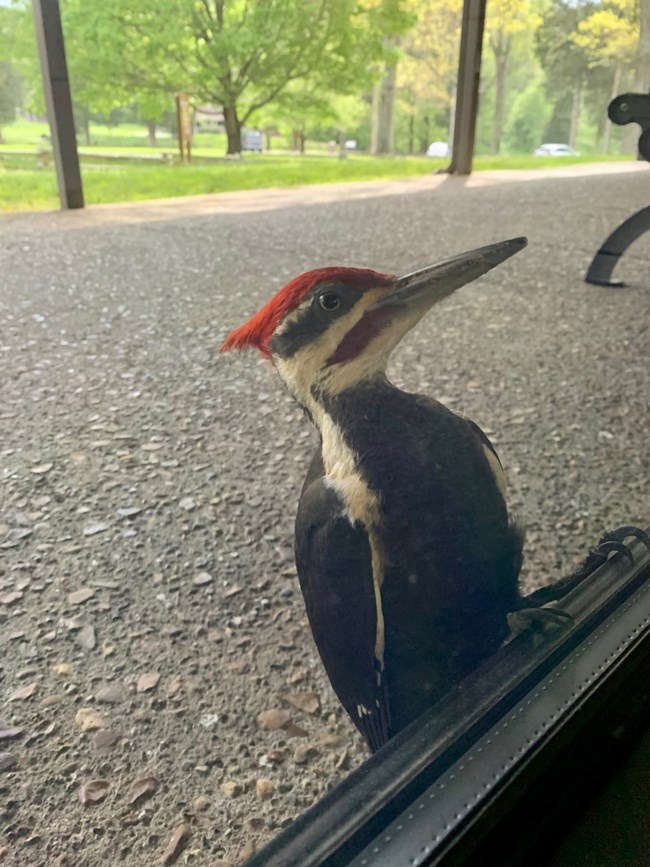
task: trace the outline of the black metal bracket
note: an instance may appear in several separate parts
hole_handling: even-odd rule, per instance
[[[608,108],[608,118],[617,125],[626,125],[630,123],[638,123],[642,131],[638,145],[639,154],[644,159],[650,161],[650,94],[639,94],[628,93],[619,96],[612,100]]]
[[[650,206],[642,209],[627,219],[607,238],[594,257],[588,269],[585,279],[587,283],[615,288],[621,288],[626,285],[623,281],[611,278],[613,271],[620,258],[631,244],[650,229]],[[638,123],[642,130],[638,144],[639,156],[650,162],[650,94],[636,94],[630,93],[617,96],[608,107],[609,120],[618,125],[625,125],[629,123]]]
[[[620,757],[619,749],[631,745],[650,724],[650,551],[636,538],[626,545],[633,560],[616,553],[563,599],[562,608],[573,616],[573,626],[552,636],[541,637],[525,633],[517,637],[437,705],[393,739],[249,861],[249,867],[414,867],[428,865],[475,867],[493,862],[508,867],[537,864],[545,849],[558,841],[561,829]]]
[[[647,231],[650,230],[650,205],[637,212],[627,219],[610,234],[596,254],[588,269],[585,280],[588,283],[616,288],[621,288],[626,285],[624,281],[612,278],[613,271],[620,258],[631,244]]]

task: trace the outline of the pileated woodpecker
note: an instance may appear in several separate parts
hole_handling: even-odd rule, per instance
[[[327,267],[308,272],[287,283],[255,316],[228,336],[221,350],[255,347],[272,362],[278,374],[320,432],[321,443],[309,469],[300,498],[295,531],[295,550],[298,574],[314,639],[335,692],[372,750],[376,750],[500,646],[509,634],[508,615],[528,605],[517,587],[522,558],[523,534],[508,514],[503,471],[495,449],[477,425],[427,396],[403,392],[389,382],[384,371],[391,351],[433,305],[522,249],[527,239],[516,238],[456,256],[402,277],[356,268]]]

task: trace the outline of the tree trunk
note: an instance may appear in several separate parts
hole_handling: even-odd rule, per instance
[[[376,81],[373,85],[372,93],[371,112],[370,152],[371,155],[376,155],[378,151],[379,121],[381,98],[381,81]]]
[[[291,131],[291,150],[295,152],[299,151],[299,131],[294,127]]]
[[[408,130],[408,155],[412,155],[414,150],[414,132],[415,118],[414,114],[409,115]]]
[[[633,90],[636,92],[646,93],[650,92],[650,0],[639,0],[639,14],[640,34],[637,52],[634,85]]]
[[[395,151],[394,138],[394,109],[396,90],[397,61],[392,64],[386,66],[386,71],[381,84],[381,95],[380,118],[378,137],[377,153],[393,155]],[[400,39],[398,35],[387,39],[387,44],[394,47],[398,47]]]
[[[637,51],[634,81],[632,91],[636,93],[650,93],[650,0],[639,0],[638,8],[639,16],[640,33]],[[622,150],[627,153],[632,153],[636,151],[638,157],[638,143],[639,129],[636,124],[628,124],[624,129]]]
[[[339,132],[339,153],[338,155],[339,159],[347,159],[347,151],[345,147],[346,135],[346,131],[342,129]]]
[[[614,75],[610,101],[618,95],[622,73],[622,65],[619,61],[616,66]],[[608,117],[605,122],[605,125],[603,141],[603,153],[608,155],[611,142],[612,124]]]
[[[147,126],[149,145],[151,147],[157,147],[156,130],[156,121],[147,121]]]
[[[388,68],[386,74],[382,82],[381,95],[380,121],[378,133],[377,153],[390,155],[394,154],[394,108],[396,85],[396,65]]]
[[[570,147],[575,148],[577,139],[580,115],[581,101],[581,82],[578,80],[573,90],[572,108],[570,121],[569,138],[568,143]]]
[[[425,154],[431,142],[430,141],[430,117],[428,114],[423,117],[423,134],[424,140],[422,150]]]
[[[447,141],[450,155],[452,152],[455,130],[456,112],[456,92],[454,87],[451,92],[449,98],[449,122],[448,137]]]
[[[306,141],[306,134],[303,130],[299,134],[299,145],[300,153],[304,155],[305,151]]]
[[[227,154],[230,155],[240,154],[242,149],[241,136],[241,123],[238,117],[237,108],[233,103],[233,105],[223,105],[224,122],[227,138]]]
[[[271,151],[271,130],[272,129],[268,128],[265,131],[265,136],[266,148],[267,152]]]
[[[505,95],[508,53],[505,49],[495,47],[494,49],[496,68],[496,86],[494,120],[491,153],[495,155],[499,154],[503,132],[505,107]]]
[[[88,109],[84,107],[81,111],[81,123],[84,136],[84,141],[86,146],[91,146],[92,144],[90,130],[90,120],[89,113]]]

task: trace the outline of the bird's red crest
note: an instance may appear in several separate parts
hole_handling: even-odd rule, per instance
[[[367,269],[336,267],[324,267],[300,274],[281,289],[248,321],[230,333],[220,348],[221,353],[231,349],[241,350],[250,347],[257,348],[266,358],[270,356],[268,344],[277,327],[284,317],[298,306],[309,291],[318,284],[337,280],[359,289],[363,289],[385,285],[394,278],[390,275]]]

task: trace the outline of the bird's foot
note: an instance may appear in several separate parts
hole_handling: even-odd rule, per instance
[[[602,537],[598,544],[597,549],[610,544],[618,545],[623,547],[630,562],[633,562],[633,558],[630,552],[624,545],[625,540],[632,537],[636,538],[643,543],[650,552],[650,536],[642,529],[633,525],[625,525],[607,533]]]
[[[638,539],[650,550],[650,536],[643,530],[635,526],[625,525],[604,534],[595,547],[591,549],[579,567],[572,573],[553,584],[541,588],[528,595],[524,600],[532,606],[541,605],[553,601],[558,601],[578,586],[596,570],[606,562],[612,554],[620,554],[632,564],[634,559],[632,554],[625,544],[625,540],[633,537]]]
[[[570,626],[573,622],[573,617],[564,611],[542,607],[536,608],[522,608],[507,615],[507,622],[511,633],[504,643],[507,644],[519,635],[529,630],[542,634],[555,631]]]
[[[626,525],[608,532],[603,535],[596,546],[591,550],[575,574],[588,575],[605,562],[612,553],[620,553],[631,563],[633,563],[633,556],[624,543],[626,539],[634,537],[638,539],[650,550],[650,536],[643,530],[634,526]]]

